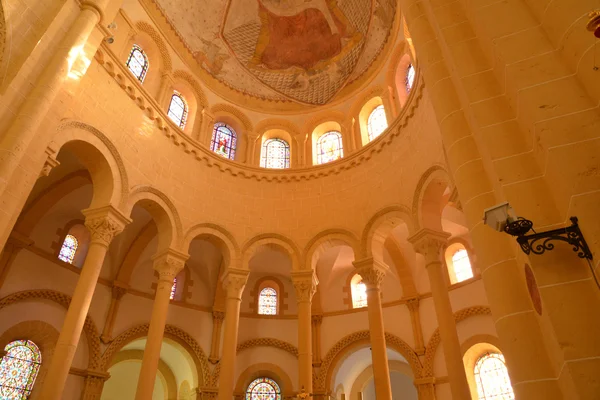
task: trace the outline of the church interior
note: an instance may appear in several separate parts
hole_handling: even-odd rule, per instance
[[[0,0],[0,400],[600,400],[600,31],[600,1],[589,0]]]

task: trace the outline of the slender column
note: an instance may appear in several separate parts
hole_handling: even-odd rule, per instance
[[[387,271],[387,267],[370,257],[365,259],[353,262],[354,266],[361,277],[367,288],[368,315],[370,335],[372,360],[376,396],[377,400],[392,400],[390,377],[383,320],[381,300],[380,286]]]
[[[171,290],[176,276],[184,267],[185,263],[189,256],[172,249],[168,249],[154,256],[154,268],[158,273],[159,276],[148,334],[137,387],[136,396],[136,400],[151,400],[160,357],[160,353],[165,329]]]
[[[435,378],[431,377],[425,377],[414,380],[414,384],[417,389],[418,397],[419,400],[436,400],[435,391]]]
[[[245,163],[249,165],[259,165],[260,158],[256,156],[256,149],[258,136],[251,132],[246,133],[247,143]]]
[[[296,293],[298,308],[298,355],[299,389],[303,389],[308,393],[312,393],[312,359],[311,316],[311,303],[318,281],[313,271],[307,271],[292,273],[292,280]]]
[[[87,371],[87,376],[85,376],[83,393],[81,399],[84,400],[100,400],[103,387],[104,383],[108,380],[110,376],[108,373],[96,371]]]
[[[117,281],[113,282],[111,301],[107,315],[102,335],[100,337],[103,343],[109,343],[112,339],[112,333],[114,324],[120,303],[121,300],[127,290],[128,285],[123,284]]]
[[[219,361],[220,340],[222,327],[225,316],[225,313],[222,311],[213,311],[213,329],[212,334],[211,353],[208,359],[211,363],[215,364]]]
[[[313,360],[313,365],[316,367],[320,367],[322,362],[321,357],[321,327],[323,316],[319,314],[320,315],[314,315],[311,317],[312,321],[313,337],[313,347],[314,351]]]
[[[411,320],[413,328],[413,333],[415,342],[416,352],[419,355],[425,355],[425,350],[424,341],[421,323],[419,305],[420,305],[420,301],[418,296],[414,296],[416,297],[409,298],[406,303],[409,310],[411,316]]]
[[[201,129],[199,133],[198,141],[206,146],[210,148],[210,145],[215,122],[215,119],[208,109],[204,108],[202,111],[202,120]]]
[[[172,93],[171,89],[173,85],[173,79],[169,73],[166,72],[161,75],[161,79],[159,89],[157,95],[157,101],[160,107],[166,112],[169,106]]]
[[[438,322],[440,335],[453,399],[462,399],[467,400],[471,397],[464,367],[460,345],[456,328],[456,324],[448,292],[448,288],[441,259],[442,251],[450,234],[423,229],[408,239],[414,246],[416,251],[425,257],[426,268],[428,273]]]
[[[223,348],[221,360],[221,370],[219,380],[218,400],[232,400],[233,396],[234,382],[235,361],[238,335],[239,317],[241,300],[241,296],[247,280],[249,271],[229,267],[223,278],[223,286],[227,293]]]
[[[91,235],[91,239],[86,258],[62,327],[57,343],[41,393],[40,398],[47,400],[61,400],[66,381],[88,312],[102,265],[109,245],[115,235],[121,232],[130,220],[110,205],[101,208],[84,210],[85,224]]]

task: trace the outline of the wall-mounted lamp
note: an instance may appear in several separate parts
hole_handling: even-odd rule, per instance
[[[589,17],[590,18],[587,24],[587,27],[588,31],[593,32],[594,36],[598,38],[600,38],[600,10],[597,10],[590,12]]]
[[[516,237],[518,243],[525,254],[542,254],[547,250],[555,249],[552,241],[557,240],[566,242],[573,246],[573,250],[577,253],[580,258],[591,260],[593,259],[592,254],[579,228],[577,217],[570,217],[572,225],[568,227],[556,229],[545,232],[535,232],[532,221],[517,216],[509,203],[503,203],[496,206],[489,208],[484,211],[484,223],[499,232],[504,232]],[[534,234],[526,234],[531,230]]]

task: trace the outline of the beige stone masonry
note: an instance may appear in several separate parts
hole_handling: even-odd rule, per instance
[[[298,310],[298,355],[299,389],[304,388],[307,393],[312,393],[312,346],[311,317],[312,299],[316,291],[318,280],[314,272],[310,271],[292,272],[292,282],[295,287]]]

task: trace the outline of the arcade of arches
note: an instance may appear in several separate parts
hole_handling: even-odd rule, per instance
[[[0,398],[58,400],[286,400],[596,400],[600,398],[600,290],[597,280],[600,243],[600,45],[600,14],[596,0],[377,0],[0,0]],[[554,241],[545,252],[524,253],[515,240],[483,223],[484,210],[508,201],[517,215],[533,221],[536,232],[570,226],[570,216],[577,216],[592,256],[584,260],[566,242]]]

